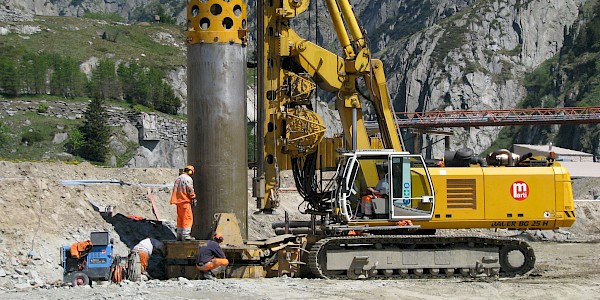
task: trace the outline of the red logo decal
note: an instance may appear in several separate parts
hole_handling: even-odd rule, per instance
[[[522,201],[526,199],[528,197],[529,193],[529,189],[528,184],[522,181],[516,181],[511,185],[510,189],[510,193],[513,198],[518,201]]]

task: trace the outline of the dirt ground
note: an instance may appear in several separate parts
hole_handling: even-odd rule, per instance
[[[168,238],[175,219],[175,207],[169,205],[170,187],[177,174],[176,169],[127,169],[99,168],[87,163],[76,165],[60,163],[0,162],[0,206],[2,213],[0,220],[0,299],[65,299],[74,298],[97,299],[127,298],[140,299],[360,299],[371,298],[394,299],[445,299],[449,298],[472,299],[597,299],[600,292],[600,256],[598,249],[600,238],[600,201],[576,201],[578,220],[573,227],[554,232],[531,232],[521,236],[534,239],[531,243],[536,252],[537,261],[535,269],[525,276],[498,280],[450,278],[427,280],[417,279],[362,282],[291,278],[255,279],[250,280],[228,279],[213,281],[192,281],[182,278],[165,281],[154,280],[137,283],[126,282],[120,286],[113,284],[95,284],[93,288],[72,288],[60,286],[61,273],[59,251],[61,246],[88,239],[91,231],[109,230],[115,239],[116,254],[125,256],[131,246],[150,232]],[[283,192],[278,216],[248,215],[249,239],[257,239],[272,236],[271,222],[283,220],[285,210],[295,219],[305,217],[296,212],[301,199],[295,192]],[[600,186],[600,179],[574,179],[573,183],[575,199],[590,200],[589,190]],[[114,206],[115,218],[103,218],[91,203],[97,206]],[[112,180],[112,183],[78,185],[69,180]],[[283,172],[283,187],[294,188],[291,174]],[[159,219],[151,212],[150,193],[155,200]],[[134,221],[126,216],[141,216],[145,220]],[[254,211],[255,204],[249,198],[249,211]]]

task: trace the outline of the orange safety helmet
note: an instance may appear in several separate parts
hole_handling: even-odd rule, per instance
[[[191,176],[192,175],[195,173],[195,169],[194,166],[190,165],[188,165],[184,168],[184,172]]]
[[[221,242],[225,239],[224,238],[223,234],[219,233],[215,233],[214,238],[216,241]]]

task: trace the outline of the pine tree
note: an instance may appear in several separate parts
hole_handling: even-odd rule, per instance
[[[90,96],[103,99],[119,99],[121,95],[121,88],[117,76],[116,67],[115,62],[109,59],[101,59],[92,73],[92,77],[89,88],[90,88]]]
[[[79,69],[79,62],[73,58],[59,55],[54,55],[52,58],[52,64],[53,70],[50,85],[51,93],[54,95],[58,95],[71,98],[83,95],[83,88],[85,80],[85,76]]]
[[[163,81],[160,85],[160,93],[159,97],[155,101],[155,106],[157,110],[166,113],[173,115],[177,115],[177,110],[181,105],[181,101],[175,95],[173,90],[170,85]]]
[[[28,52],[23,55],[22,63],[24,88],[26,93],[35,95],[40,94],[45,95],[47,91],[46,77],[50,68],[50,63],[51,59],[50,56],[44,53],[36,53]]]
[[[80,65],[79,61],[69,57],[70,58],[66,59],[65,68],[67,69],[66,86],[69,93],[69,97],[75,97],[84,95],[84,87],[87,80],[84,73],[80,70],[79,65]]]
[[[96,97],[89,104],[84,115],[85,118],[84,123],[80,130],[84,137],[85,143],[82,153],[82,157],[89,160],[99,162],[105,162],[109,152],[108,144],[110,136],[110,129],[108,125],[108,114],[103,105],[103,100]]]
[[[5,57],[0,57],[0,92],[5,95],[11,97],[15,97],[19,95],[19,84],[18,63],[13,59],[7,56],[3,56]]]
[[[52,60],[52,72],[51,76],[50,85],[51,94],[55,95],[66,96],[66,89],[65,85],[66,79],[66,69],[63,57],[59,55],[55,54]]]
[[[8,134],[8,129],[6,125],[3,124],[5,123],[0,122],[0,149],[2,149],[7,143],[9,139]]]
[[[135,62],[129,62],[131,63],[119,65],[118,72],[119,77],[123,90],[123,98],[130,103],[146,105],[147,103],[143,100],[148,98],[145,96],[148,94],[149,84],[147,84],[146,76],[146,72],[142,66]]]

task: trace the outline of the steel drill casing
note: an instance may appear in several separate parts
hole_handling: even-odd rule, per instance
[[[188,163],[195,166],[196,172],[193,177],[198,202],[194,208],[194,221],[191,234],[197,239],[209,239],[213,229],[214,215],[218,213],[234,213],[239,221],[242,237],[247,238],[248,185],[247,180],[247,127],[246,88],[246,1],[189,0],[187,5],[188,25],[187,35],[188,117]]]

